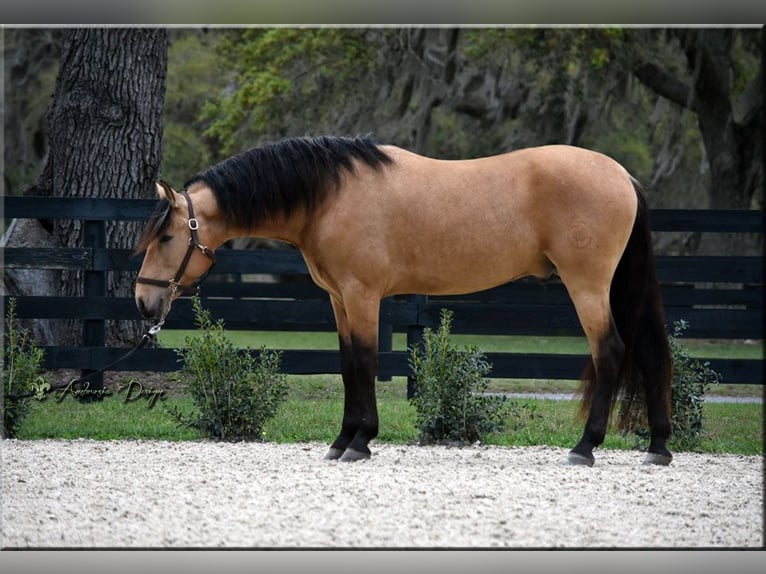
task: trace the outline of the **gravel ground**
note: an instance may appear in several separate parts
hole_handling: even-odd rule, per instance
[[[2,441],[2,547],[272,547],[287,548],[410,547],[652,547],[755,547],[764,545],[763,458],[759,456],[707,455],[679,452],[670,467],[643,466],[641,452],[599,450],[594,468],[563,466],[567,450],[547,447],[509,448],[479,446],[460,448],[374,444],[372,459],[350,464],[322,460],[327,444],[302,444],[61,440],[31,441]]]

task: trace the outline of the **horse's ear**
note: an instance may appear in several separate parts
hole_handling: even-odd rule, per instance
[[[177,204],[176,201],[177,194],[170,185],[165,180],[160,179],[156,181],[156,190],[158,195],[160,199],[166,199],[170,202],[171,206],[175,208]]]

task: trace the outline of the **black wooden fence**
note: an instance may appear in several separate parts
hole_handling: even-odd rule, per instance
[[[84,297],[17,297],[18,318],[84,319],[82,346],[73,347],[45,347],[45,368],[95,371],[119,357],[127,349],[104,347],[104,321],[108,319],[140,319],[132,298],[106,297],[106,273],[115,270],[137,271],[142,261],[129,250],[108,249],[105,244],[105,222],[112,220],[145,220],[155,205],[155,200],[72,199],[28,197],[4,197],[5,218],[69,219],[84,220],[82,246],[62,248],[5,248],[4,261],[5,268],[76,269],[84,271]],[[417,295],[388,298],[381,305],[380,380],[409,374],[407,351],[392,351],[392,332],[406,332],[408,345],[418,341],[424,327],[436,327],[442,307],[454,310],[454,333],[552,336],[583,335],[574,310],[563,285],[555,280],[545,284],[523,280],[467,296],[429,297]],[[334,331],[335,324],[327,295],[307,279],[307,270],[300,253],[294,250],[220,250],[217,265],[203,287],[204,305],[231,330]],[[759,345],[763,337],[763,258],[751,256],[704,257],[700,256],[660,256],[657,262],[668,324],[683,318],[689,323],[685,338],[755,340]],[[651,215],[653,231],[763,233],[763,213],[761,211],[653,210]],[[577,379],[586,361],[586,356],[538,353],[487,353],[487,358],[493,365],[491,376],[498,378]],[[339,359],[337,350],[284,350],[282,364],[285,372],[296,374],[339,373]],[[721,373],[726,383],[763,384],[763,359],[708,359],[712,367]],[[177,355],[172,349],[143,349],[113,368],[124,371],[170,371],[178,369]],[[165,329],[193,329],[190,300],[178,300],[166,322]],[[249,281],[244,275],[255,273],[295,277],[296,281],[270,283]]]

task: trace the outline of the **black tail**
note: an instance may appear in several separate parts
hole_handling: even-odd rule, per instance
[[[672,358],[665,327],[664,312],[659,284],[657,280],[647,206],[642,187],[635,179],[631,178],[638,200],[637,214],[630,237],[612,280],[610,292],[610,303],[616,326],[625,346],[625,354],[621,367],[618,385],[612,389],[612,405],[618,398],[621,402],[618,426],[622,429],[634,429],[642,425],[647,412],[652,435],[656,432],[667,437],[670,433],[671,378]],[[591,362],[583,375],[584,389],[583,412],[587,412],[595,382],[595,370]]]

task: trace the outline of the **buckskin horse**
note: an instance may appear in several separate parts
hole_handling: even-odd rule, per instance
[[[215,261],[215,248],[237,236],[257,236],[287,241],[301,251],[314,282],[328,292],[337,325],[345,406],[340,430],[325,458],[352,461],[370,457],[369,443],[378,433],[375,381],[378,362],[378,328],[380,299],[397,294],[461,294],[487,289],[528,275],[544,279],[557,274],[568,291],[589,344],[591,357],[583,372],[581,413],[586,420],[582,437],[567,455],[569,464],[594,464],[593,449],[603,442],[612,411],[620,400],[620,424],[647,415],[651,440],[644,463],[667,465],[673,459],[665,444],[671,432],[670,411],[671,359],[655,268],[645,196],[638,182],[617,162],[597,152],[565,145],[534,147],[476,159],[447,161],[429,158],[365,137],[291,138],[240,153],[200,172],[179,193],[162,180],[156,184],[161,200],[147,223],[136,250],[146,252],[135,289],[135,301],[143,317],[164,320],[175,297],[194,292]]]

